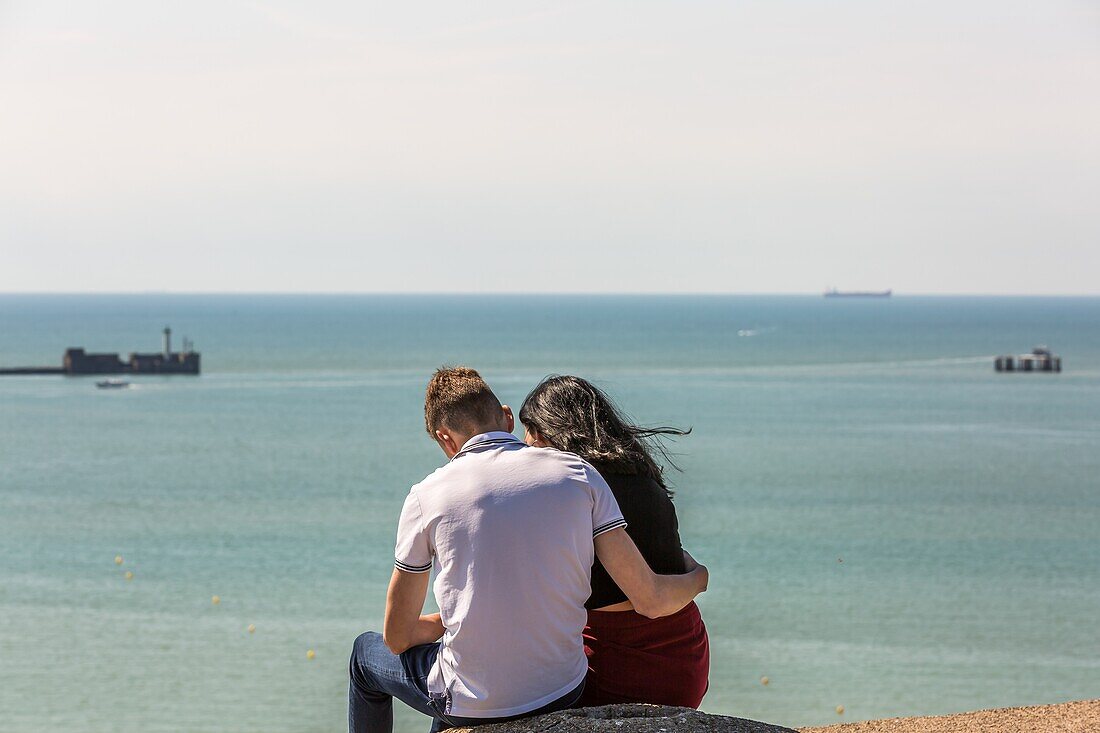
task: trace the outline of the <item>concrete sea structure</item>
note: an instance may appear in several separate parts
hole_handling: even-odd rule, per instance
[[[151,353],[132,352],[124,361],[118,353],[93,353],[79,347],[68,348],[64,353],[61,367],[22,367],[0,368],[0,375],[33,375],[58,374],[71,376],[117,374],[168,374],[199,375],[201,366],[201,354],[193,350],[193,345],[187,338],[183,338],[183,350],[178,352],[172,351],[171,340],[171,328],[166,326],[163,330],[163,344],[161,352]]]

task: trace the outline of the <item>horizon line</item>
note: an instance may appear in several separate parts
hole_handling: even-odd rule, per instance
[[[456,290],[392,291],[382,290],[342,291],[296,290],[164,290],[24,290],[0,291],[0,297],[7,296],[154,296],[158,295],[211,296],[397,296],[407,297],[428,296],[532,296],[577,297],[593,296],[606,297],[672,297],[785,296],[824,297],[825,291],[614,291],[496,290],[492,291]],[[1051,292],[925,292],[892,290],[889,297],[1020,297],[1053,298],[1100,298],[1100,292],[1055,293]]]

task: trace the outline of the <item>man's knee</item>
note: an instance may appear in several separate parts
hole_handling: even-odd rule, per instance
[[[380,647],[384,648],[384,642],[381,634],[372,631],[361,633],[354,641],[351,657],[353,669],[356,665],[356,661],[361,662],[367,659],[371,656],[372,651],[376,651]]]
[[[374,648],[380,645],[384,645],[383,637],[380,633],[372,631],[368,631],[359,635],[355,640],[353,647],[353,652],[357,653],[358,651]]]
[[[369,681],[371,674],[371,660],[377,657],[381,651],[389,652],[385,647],[382,635],[376,632],[366,632],[361,634],[355,639],[349,663],[349,672],[352,680],[360,686],[372,686]]]

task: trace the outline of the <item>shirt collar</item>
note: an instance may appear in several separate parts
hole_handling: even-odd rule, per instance
[[[511,433],[503,431],[491,431],[485,433],[479,434],[472,437],[464,444],[460,450],[451,460],[469,452],[484,448],[493,447],[513,443],[523,443]]]

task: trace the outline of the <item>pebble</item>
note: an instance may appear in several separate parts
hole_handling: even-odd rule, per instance
[[[765,686],[769,685],[770,681],[769,677],[767,676],[762,676],[760,680],[761,684]]]

